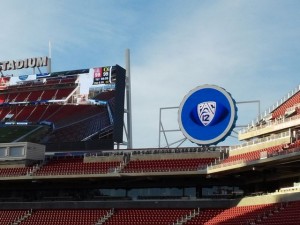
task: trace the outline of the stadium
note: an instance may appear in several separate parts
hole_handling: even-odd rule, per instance
[[[206,85],[196,88],[185,97],[179,108],[179,126],[186,137],[199,147],[131,148],[129,119],[125,120],[125,114],[130,114],[130,102],[128,68],[125,69],[118,65],[57,72],[51,72],[49,57],[38,57],[24,60],[1,62],[0,99],[0,184],[0,224],[11,225],[154,225],[247,224],[300,224],[300,177],[299,171],[300,149],[300,86],[292,90],[287,90],[287,95],[276,103],[255,121],[238,131],[239,145],[226,146],[218,145],[232,132],[237,120],[235,102],[224,89],[213,85]],[[29,75],[7,75],[9,70],[21,70],[25,68],[33,68],[33,73]],[[47,72],[41,72],[42,67],[47,67]],[[194,99],[202,99],[196,103]]]

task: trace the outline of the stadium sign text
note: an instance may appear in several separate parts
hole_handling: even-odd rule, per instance
[[[30,68],[47,66],[48,64],[48,57],[44,56],[46,57],[27,58],[29,59],[20,60],[16,60],[4,61],[0,62],[0,71],[15,70],[26,68]]]
[[[237,110],[235,102],[229,93],[222,88],[214,85],[203,85],[191,90],[184,98],[179,107],[178,120],[180,129],[186,138],[195,143],[201,145],[207,145],[216,144],[221,141],[222,141],[228,136],[234,128],[237,117]]]

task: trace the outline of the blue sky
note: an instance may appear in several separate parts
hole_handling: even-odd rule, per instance
[[[226,89],[237,101],[260,100],[262,111],[270,106],[294,88],[299,85],[300,21],[300,1],[294,0],[225,0],[221,1],[215,0],[164,0],[81,0],[38,0],[25,1],[19,0],[1,1],[0,61],[48,55],[48,41],[52,42],[52,71],[60,71],[118,64],[125,67],[125,49],[129,47],[131,54],[132,102],[133,112],[133,147],[158,147],[158,129],[159,111],[160,107],[178,106],[185,95],[194,87],[205,84],[216,84]],[[257,105],[239,105],[238,124],[246,124],[256,117]],[[164,122],[165,128],[178,128],[176,111],[166,113]],[[223,144],[232,143],[236,140],[230,137]],[[171,139],[177,139],[181,134],[172,134]]]

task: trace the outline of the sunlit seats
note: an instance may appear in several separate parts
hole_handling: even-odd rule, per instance
[[[68,157],[64,158],[60,158],[54,159],[49,160],[46,164],[39,169],[34,175],[41,176],[63,175],[82,174],[103,174],[111,172],[113,172],[115,168],[119,166],[121,162],[121,161],[98,162],[83,162],[83,157]]]
[[[112,217],[103,224],[104,225],[143,225],[164,225],[171,224],[182,218],[184,216],[189,214],[191,210],[189,209],[119,209],[114,211],[114,213]]]
[[[276,109],[272,112],[272,118],[275,119],[281,116],[285,116],[284,115],[287,109],[299,103],[300,103],[300,91],[294,95],[286,101],[283,103]]]
[[[34,210],[29,217],[19,224],[22,225],[41,225],[45,224],[50,225],[89,225],[94,224],[102,217],[107,214],[107,210],[101,209],[60,209],[54,210],[56,209],[50,210]]]
[[[195,171],[215,161],[215,159],[213,158],[193,158],[191,159],[172,159],[150,160],[133,160],[129,162],[123,170],[122,172],[127,173],[151,172],[156,172],[177,171]]]
[[[258,150],[250,152],[234,155],[227,158],[221,161],[223,162],[220,163],[224,164],[233,162],[238,161],[247,162],[257,160],[259,160],[261,156],[262,151],[263,152],[267,152],[267,154],[271,154],[271,153],[279,151],[282,147],[282,145],[276,145],[278,146],[274,146]]]

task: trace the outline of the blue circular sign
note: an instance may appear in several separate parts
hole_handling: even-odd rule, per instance
[[[237,119],[237,110],[235,102],[229,93],[222,88],[214,85],[203,85],[191,90],[184,98],[180,105],[178,118],[179,126],[185,137],[191,141],[200,145],[207,145],[216,144],[219,142],[224,140],[230,134],[234,127]]]
[[[23,81],[27,79],[28,79],[28,75],[21,75],[20,77],[19,75],[19,79]]]

